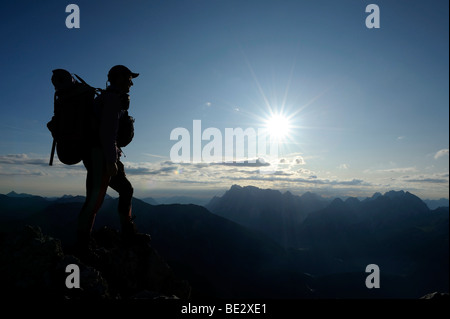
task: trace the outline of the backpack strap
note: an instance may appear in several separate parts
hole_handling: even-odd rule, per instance
[[[81,83],[92,89],[94,89],[97,95],[101,94],[104,90],[99,88],[95,88],[86,83],[81,77],[76,74],[73,74]]]
[[[81,77],[76,74],[73,74],[80,82],[87,86],[92,87],[84,81]]]

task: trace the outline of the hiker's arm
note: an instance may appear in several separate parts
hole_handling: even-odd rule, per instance
[[[118,130],[119,119],[120,109],[120,102],[115,94],[111,94],[105,97],[104,106],[102,110],[100,125],[100,138],[102,147],[107,164],[111,164],[116,162],[118,158],[116,143],[116,139]]]

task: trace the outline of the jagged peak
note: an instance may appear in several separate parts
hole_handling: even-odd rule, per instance
[[[336,198],[329,204],[332,205],[343,205],[345,204],[343,200],[340,198]]]
[[[293,197],[294,196],[290,191],[286,191],[283,195],[289,198],[289,197]]]
[[[240,190],[243,188],[239,185],[235,184],[233,184],[230,189],[231,190]]]
[[[398,191],[391,190],[391,191],[385,193],[384,196],[392,200],[401,199],[407,199],[422,202],[426,207],[426,204],[417,196],[407,191],[402,190]]]
[[[371,199],[375,199],[381,196],[383,196],[382,193],[378,192],[377,192],[373,194],[371,198]]]
[[[270,189],[263,189],[252,185],[242,186],[244,187],[237,185],[233,185],[225,194],[223,197],[229,196],[233,196],[237,194],[245,194],[245,196],[257,196],[261,194],[268,195],[266,194],[271,194],[282,195],[281,191]]]
[[[392,190],[387,192],[383,195],[390,198],[398,198],[404,196],[406,194],[405,191],[402,190],[398,191]]]
[[[302,198],[300,199],[315,200],[321,200],[323,199],[320,195],[313,193],[309,191],[306,192],[300,196]]]

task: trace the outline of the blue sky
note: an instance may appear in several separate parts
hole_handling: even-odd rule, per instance
[[[79,75],[93,86],[104,88],[109,67],[121,63],[140,74],[131,90],[131,115],[136,118],[136,135],[132,143],[124,149],[126,156],[123,160],[137,197],[181,195],[207,197],[221,194],[233,184],[285,190],[298,194],[310,191],[329,196],[370,196],[373,192],[404,189],[424,198],[449,197],[449,86],[448,1],[299,1],[187,1],[75,1],[80,9],[80,29],[68,29],[65,24],[67,3],[59,1],[4,1],[0,4],[2,93],[0,127],[0,194],[13,190],[41,195],[84,194],[84,166],[47,165],[52,141],[46,125],[53,114],[53,87],[50,80],[52,69],[63,68]],[[169,156],[176,141],[169,139],[174,128],[186,128],[193,136],[193,120],[201,120],[202,129],[217,128],[224,136],[225,128],[261,128],[273,113],[280,113],[289,119],[289,131],[280,141],[278,159],[264,159],[278,169],[272,174],[261,174],[255,165],[223,165],[219,163],[174,163]],[[380,29],[367,29],[365,8],[372,2],[380,7]]]

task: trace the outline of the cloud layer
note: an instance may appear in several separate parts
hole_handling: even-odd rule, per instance
[[[348,164],[339,164],[336,172],[318,171],[307,167],[305,160],[301,156],[295,155],[271,163],[263,160],[223,163],[176,163],[169,160],[157,162],[124,162],[127,175],[138,193],[148,190],[164,189],[176,191],[190,189],[195,189],[199,191],[208,191],[212,189],[227,189],[233,184],[253,185],[258,187],[285,190],[300,193],[307,191],[357,196],[368,196],[377,191],[386,191],[392,189],[401,189],[425,193],[436,193],[436,197],[441,197],[448,192],[449,172],[437,173],[426,173],[415,167],[407,167],[367,169],[358,173],[351,170]],[[60,190],[69,185],[83,189],[86,170],[82,164],[70,166],[61,164],[57,161],[50,167],[46,158],[24,154],[11,154],[0,156],[0,173],[2,177],[2,189],[11,190],[7,183],[15,182],[23,180],[23,184],[38,184]],[[448,154],[448,150],[440,150],[439,157]]]

